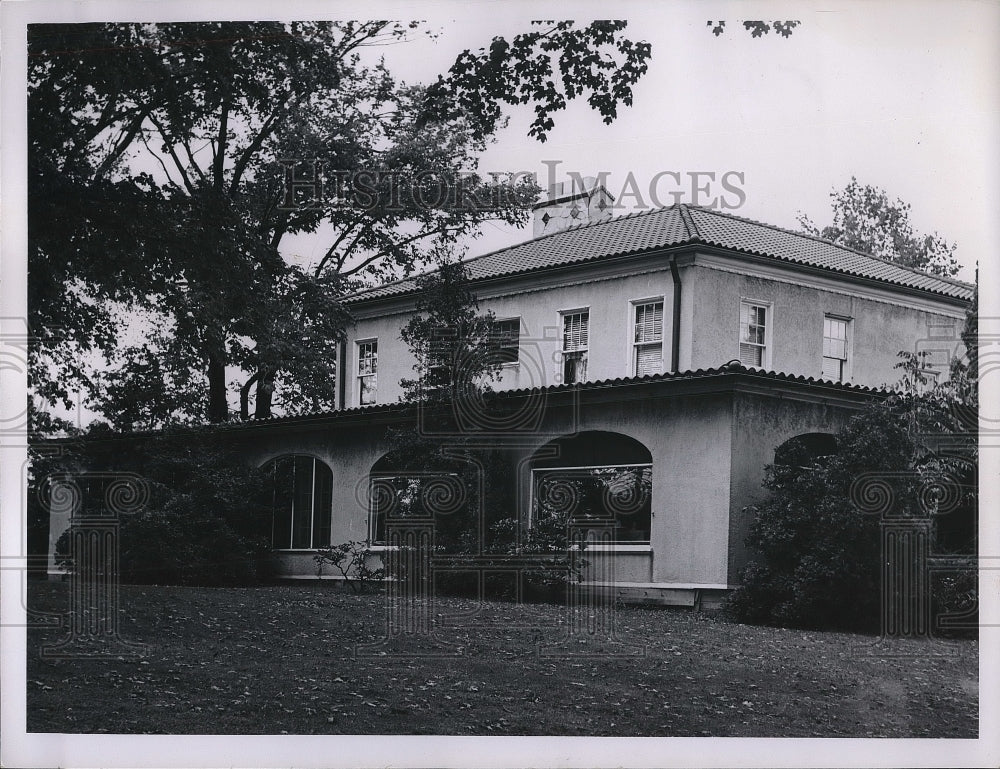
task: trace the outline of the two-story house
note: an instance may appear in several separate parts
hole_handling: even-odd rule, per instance
[[[536,238],[466,262],[481,309],[495,313],[504,368],[490,404],[464,404],[463,433],[479,438],[509,479],[499,501],[528,528],[544,509],[575,505],[604,510],[606,526],[588,551],[590,584],[627,597],[685,603],[716,597],[734,586],[746,557],[744,540],[749,522],[744,507],[762,499],[764,468],[790,439],[803,436],[820,452],[834,450],[832,434],[881,389],[899,380],[898,352],[923,350],[936,377],[946,377],[949,358],[962,352],[959,334],[974,287],[965,283],[915,271],[820,239],[711,210],[681,204],[615,218],[603,187],[554,194],[534,208]],[[357,322],[341,348],[338,410],[327,414],[250,423],[236,428],[247,451],[275,471],[273,542],[283,577],[315,578],[312,552],[321,545],[361,539],[386,548],[385,520],[407,495],[417,493],[406,459],[388,454],[388,429],[420,421],[420,411],[400,403],[402,378],[412,378],[415,360],[399,333],[415,309],[416,283],[402,280],[353,295],[348,302]]]

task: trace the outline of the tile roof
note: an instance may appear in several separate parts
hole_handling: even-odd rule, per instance
[[[577,390],[583,392],[609,389],[626,386],[642,386],[671,381],[717,380],[738,375],[756,380],[792,383],[807,387],[877,398],[889,395],[893,391],[886,387],[874,387],[791,374],[745,366],[737,359],[718,367],[684,371],[615,378],[576,384],[562,384],[539,387],[494,391],[487,394],[485,403]],[[404,415],[415,408],[415,403],[393,402],[289,416],[277,416],[264,419],[189,426],[178,426],[170,429],[181,431],[206,429],[213,431],[226,432],[312,424],[325,424],[332,419],[355,417],[375,417],[379,415]],[[160,434],[165,430],[148,430],[126,433],[110,433],[92,436],[76,436],[42,439],[39,444],[74,442],[80,440],[101,442],[140,438]]]
[[[513,399],[572,390],[591,391],[630,385],[640,385],[671,381],[685,381],[718,378],[740,374],[769,381],[788,382],[862,395],[882,397],[891,393],[888,387],[873,387],[856,384],[839,382],[823,378],[789,374],[743,365],[739,360],[733,360],[719,367],[626,377],[613,378],[576,384],[562,384],[539,387],[492,391],[486,395],[487,401]],[[278,424],[312,422],[336,417],[354,415],[376,415],[382,413],[401,413],[414,408],[414,404],[401,402],[352,407],[331,411],[295,416],[283,416],[219,425],[219,429],[249,428],[271,424]]]
[[[973,286],[961,281],[927,274],[815,237],[709,209],[683,204],[630,214],[604,221],[580,225],[467,260],[465,264],[472,281],[519,274],[541,269],[647,252],[674,246],[703,244],[859,277],[964,300],[972,299]],[[415,279],[409,278],[358,292],[347,299],[353,303],[408,294],[416,290]]]

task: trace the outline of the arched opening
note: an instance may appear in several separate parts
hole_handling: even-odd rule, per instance
[[[836,454],[838,450],[837,440],[834,434],[815,432],[802,434],[787,440],[775,449],[774,461],[775,465],[790,467],[804,467],[812,464],[821,457]]]
[[[276,549],[313,549],[331,545],[332,499],[333,470],[321,460],[313,456],[297,454],[281,456],[266,463],[263,468],[268,480],[267,493],[271,503],[272,515],[272,546]]]
[[[406,519],[414,522],[425,521],[438,527],[446,519],[460,527],[460,513],[466,510],[471,501],[469,471],[467,464],[455,459],[440,459],[435,462],[424,456],[416,456],[390,451],[374,463],[369,474],[369,508],[368,535],[369,543],[375,545],[387,545],[387,521]]]
[[[649,543],[651,530],[653,469],[651,453],[642,443],[625,435],[602,431],[586,431],[576,435],[558,438],[546,443],[535,452],[530,463],[531,485],[530,525],[535,527],[556,524],[599,528],[610,533],[614,541],[622,543]]]

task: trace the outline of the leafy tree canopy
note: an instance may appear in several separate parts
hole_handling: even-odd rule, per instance
[[[911,206],[900,199],[891,200],[886,190],[869,185],[862,185],[852,176],[850,183],[840,190],[830,192],[833,212],[833,224],[822,228],[817,227],[808,216],[800,212],[798,218],[802,231],[887,260],[905,266],[948,277],[954,276],[961,267],[954,256],[956,245],[947,241],[936,233],[925,235],[915,232],[909,218]]]
[[[537,118],[530,133],[543,140],[554,112],[581,96],[607,121],[632,99],[631,86],[644,74],[650,46],[623,38],[624,22],[543,23],[508,42],[496,37],[488,49],[464,51],[450,72],[429,87],[402,83],[364,49],[412,37],[418,23],[366,22],[95,24],[34,25],[29,32],[29,303],[33,333],[32,390],[51,406],[81,387],[95,392],[93,403],[121,429],[157,422],[230,419],[230,393],[240,391],[242,416],[248,417],[252,392],[256,417],[268,417],[275,403],[289,413],[332,406],[337,346],[350,319],[340,299],[356,288],[414,272],[459,237],[474,235],[488,219],[521,225],[538,191],[530,179],[485,179],[477,174],[477,157],[503,124],[502,104],[534,104]],[[287,235],[312,232],[327,239],[321,257],[309,265],[285,258],[279,248]],[[138,317],[156,332],[139,345],[123,341],[123,322]],[[99,381],[83,362],[99,351],[114,369]]]

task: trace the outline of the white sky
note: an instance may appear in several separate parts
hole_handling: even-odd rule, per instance
[[[653,175],[663,171],[743,172],[746,203],[732,213],[795,229],[797,211],[805,211],[820,226],[830,222],[830,190],[843,187],[853,176],[912,204],[911,219],[918,233],[936,231],[957,245],[962,278],[972,280],[974,265],[997,242],[1000,57],[1000,4],[989,2],[866,2],[787,5],[738,3],[625,3],[616,4],[612,15],[630,20],[628,36],[652,43],[650,70],[636,88],[634,107],[621,109],[617,121],[608,127],[582,101],[554,117],[557,125],[544,145],[526,136],[531,110],[520,108],[482,160],[481,171],[547,171],[542,161],[560,161],[559,170],[588,175],[610,171],[609,189],[617,195],[631,172],[645,195]],[[494,34],[514,35],[541,11],[518,3],[468,9],[448,4],[451,20],[427,14],[442,33],[436,42],[425,40],[381,49],[392,71],[409,82],[428,82],[448,67],[461,49],[486,45]],[[470,250],[471,256],[529,238],[531,232],[490,225]],[[790,39],[771,33],[755,40],[742,28],[742,19],[801,19]],[[303,236],[286,244],[290,252],[309,259],[324,246]],[[574,4],[545,9],[551,18],[600,7]],[[726,32],[715,38],[705,21],[726,19]],[[659,187],[663,204],[676,186],[667,176]],[[440,10],[442,4],[424,4],[419,10]]]

